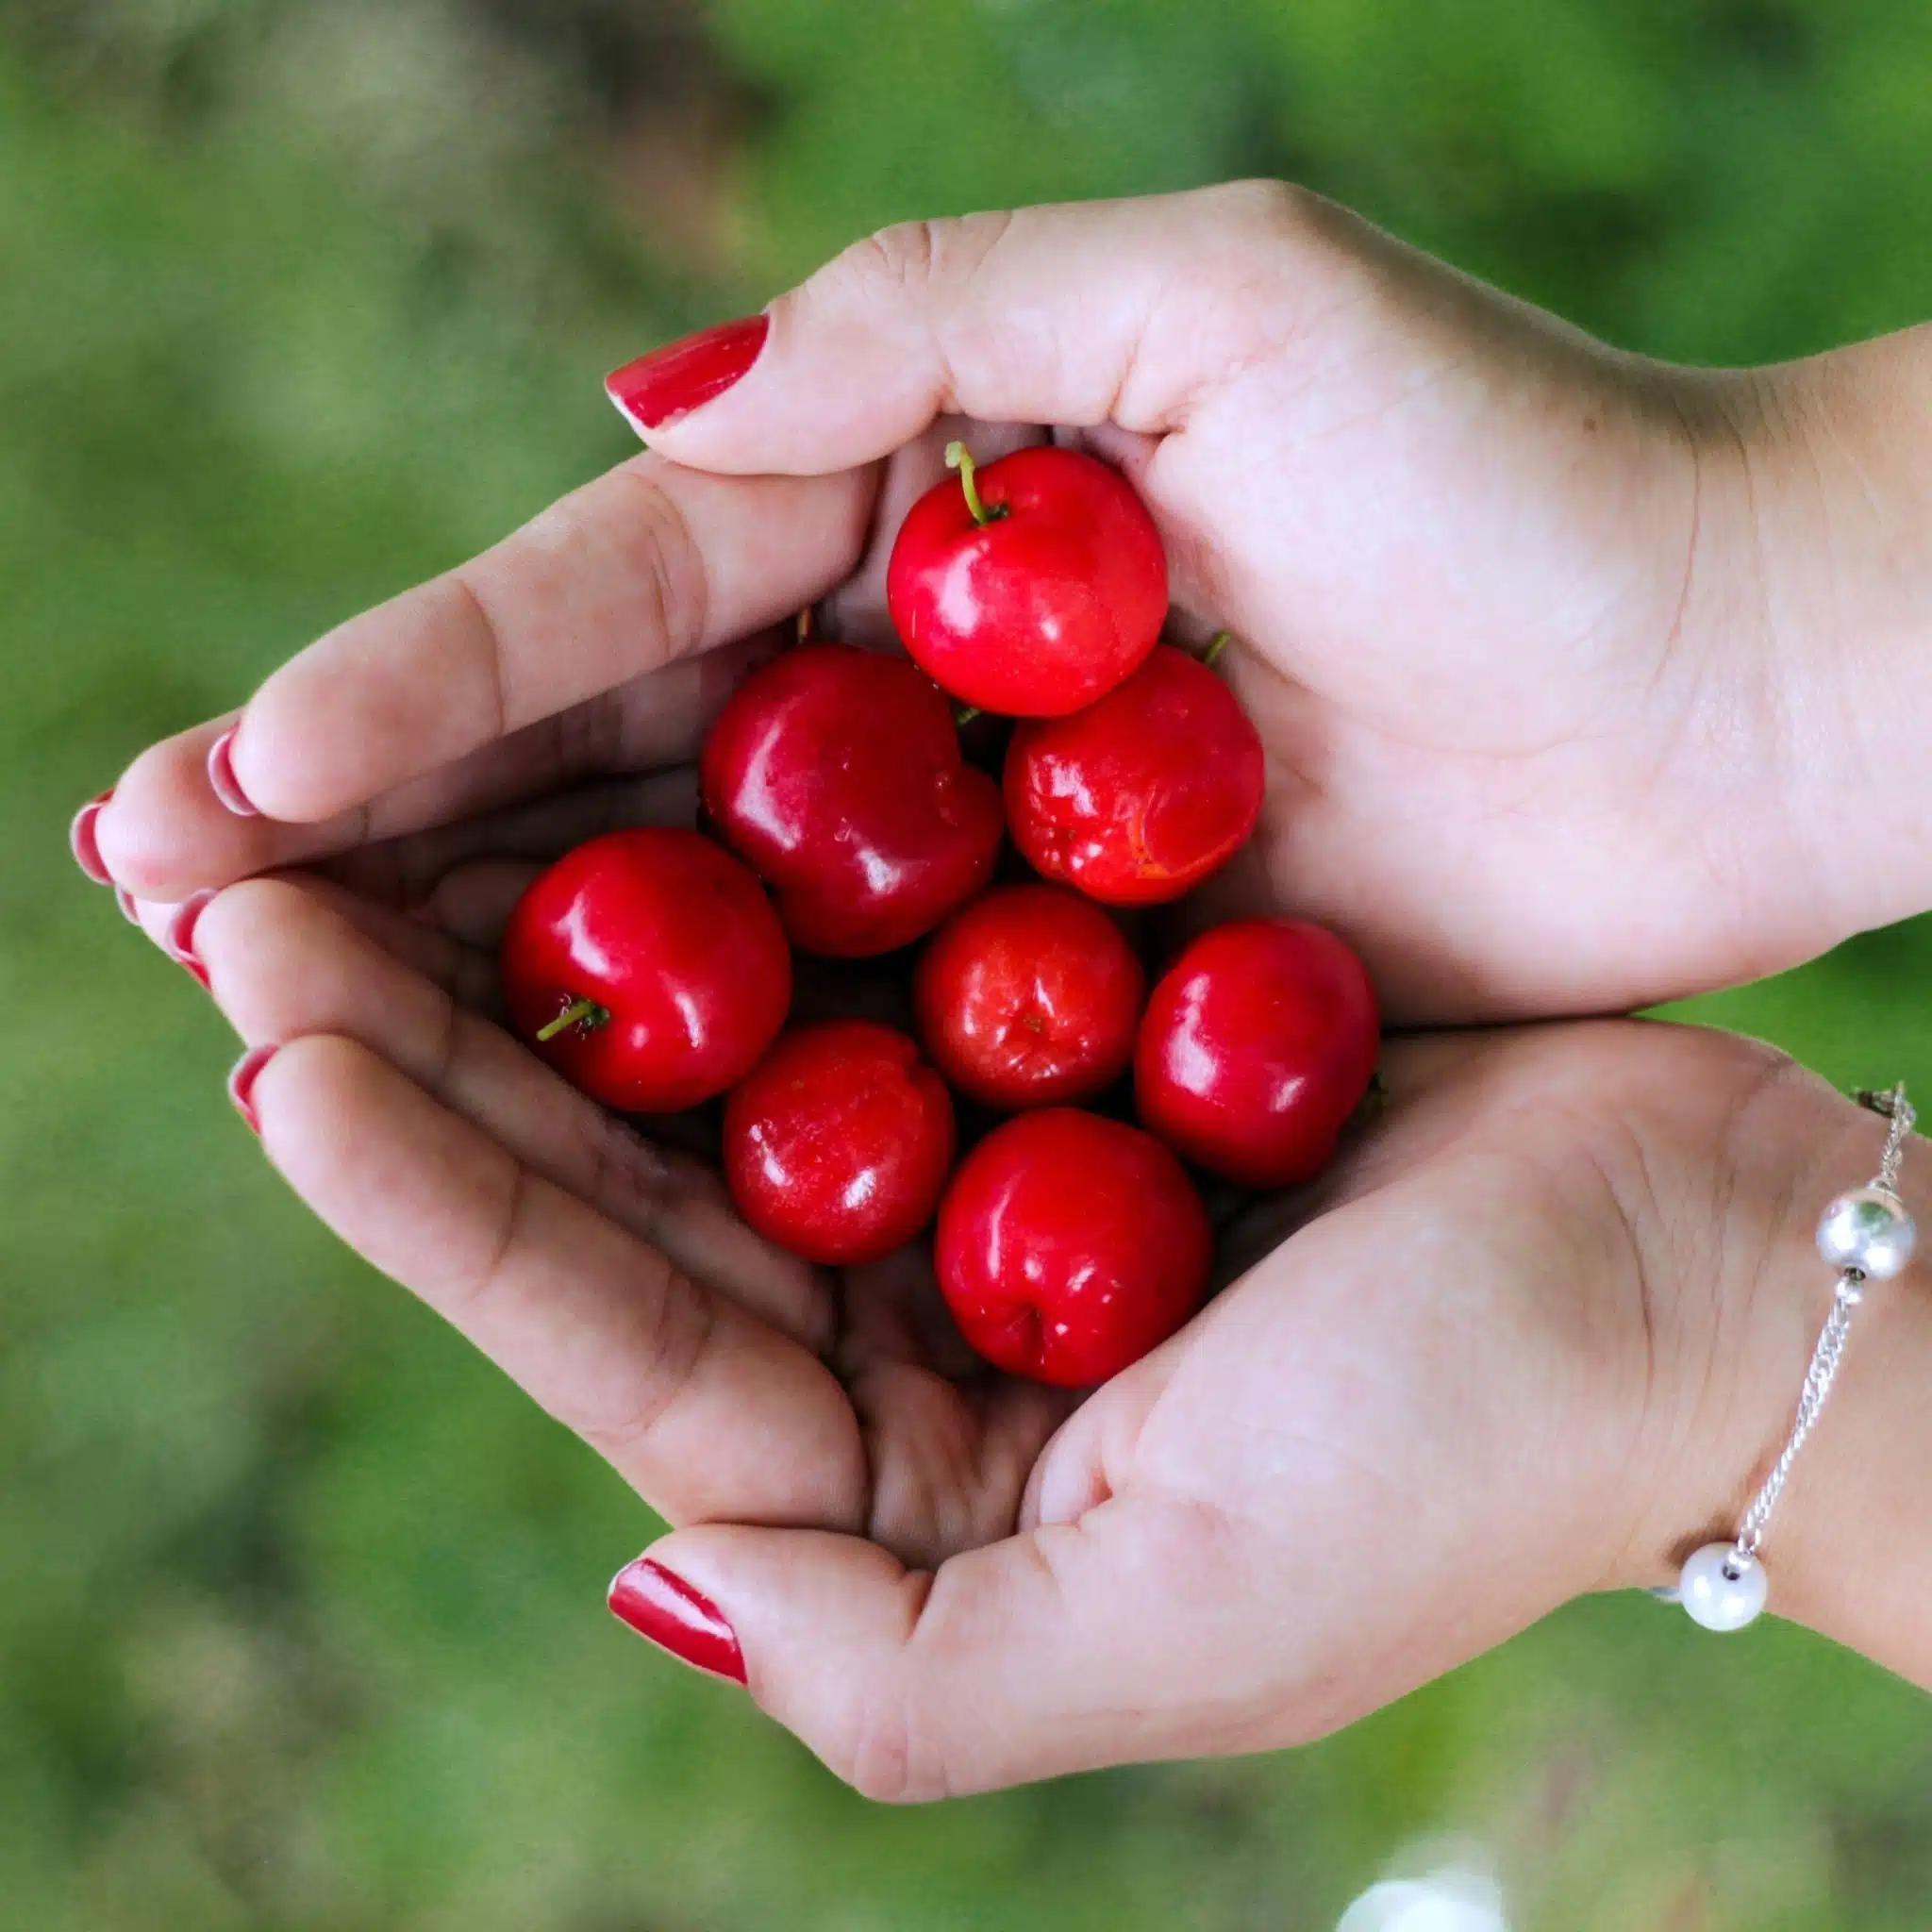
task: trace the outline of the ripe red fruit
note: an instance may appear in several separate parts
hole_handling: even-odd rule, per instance
[[[806,1259],[831,1265],[850,1265],[879,1259],[912,1240],[932,1217],[951,1165],[956,1141],[952,1104],[944,1085],[907,1036],[872,1021],[831,1021],[788,1033],[731,1095],[725,1108],[724,1166],[731,1195],[750,1225]]]
[[[1247,839],[1260,811],[1265,785],[1265,758],[1258,735],[1231,691],[1208,666],[1170,646],[1161,646],[1123,684],[1072,717],[1020,724],[1009,744],[1003,776],[1007,813],[1015,844],[1037,871],[1112,905],[1144,905],[1176,899],[1221,867]]]
[[[915,664],[833,642],[791,649],[746,681],[721,713],[703,749],[701,774],[705,805],[720,834],[774,887],[786,930],[802,950],[857,958],[891,951],[924,935],[991,878],[1003,829],[998,790],[987,774],[963,763],[950,704]]]
[[[1378,1008],[1366,971],[1346,943],[1323,926],[1286,919],[1247,919],[1214,927],[1188,947],[1151,994],[1135,1050],[1136,1099],[1141,1121],[1187,1158],[1251,1188],[1267,1189],[1306,1181],[1327,1163],[1340,1132],[1369,1086],[1378,1057]]]
[[[791,987],[790,952],[776,916],[753,874],[710,841],[689,829],[645,828],[607,833],[574,849],[539,876],[513,909],[500,950],[502,990],[512,1025],[564,1077],[611,1108],[634,1112],[672,1112],[691,1108],[726,1090],[758,1061],[784,1024]]]
[[[1071,892],[1049,886],[1018,885],[996,889],[957,912],[927,944],[914,977],[913,997],[922,1041],[936,1065],[955,1089],[991,1108],[1016,1109],[1088,1099],[1109,1085],[1129,1064],[1145,986],[1143,972],[1129,944],[1107,914]]]
[[[1091,1387],[1123,1370],[1175,1331],[1200,1303],[1211,1259],[1211,1233],[1204,1206],[1184,1170],[1164,1146],[1137,1128],[1074,1108],[1054,1108],[1017,1117],[988,1135],[962,1164],[940,1208],[935,1258],[941,1290],[964,1338],[985,1359],[1013,1374],[1063,1387]]]
[[[957,443],[947,452],[961,473],[937,486],[912,507],[895,541],[886,578],[890,612],[908,651],[949,691],[988,711],[1015,716],[1058,716],[1086,706],[1131,674],[1153,649],[1167,613],[1168,581],[1164,553],[1153,521],[1130,487],[1115,471],[1090,456],[1048,445],[1024,448],[976,471]]]

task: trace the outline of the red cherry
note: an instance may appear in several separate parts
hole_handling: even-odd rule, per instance
[[[1091,1387],[1120,1372],[1174,1332],[1200,1303],[1212,1257],[1209,1220],[1191,1181],[1168,1149],[1137,1128],[1074,1108],[1055,1108],[1021,1116],[996,1128],[964,1160],[940,1208],[935,1260],[941,1291],[964,1338],[984,1358],[1011,1373],[1063,1387]]]
[[[952,1104],[942,1082],[906,1035],[870,1021],[831,1021],[789,1032],[732,1093],[725,1107],[724,1166],[730,1192],[748,1224],[807,1260],[850,1266],[878,1259],[911,1241],[932,1217],[950,1169],[956,1142]]]
[[[512,912],[501,947],[502,991],[514,1029],[572,1083],[616,1110],[678,1112],[724,1091],[755,1065],[782,1026],[791,992],[791,958],[776,916],[753,874],[709,840],[684,829],[648,828],[606,833],[564,855],[530,886]]]
[[[1104,1090],[1130,1061],[1146,982],[1139,961],[1114,922],[1096,907],[1059,888],[1024,884],[996,889],[956,913],[927,944],[914,978],[913,996],[922,1039],[935,1064],[957,1090],[991,1108],[1016,1109],[1087,1099]]]
[[[1378,1055],[1378,1018],[1374,994],[1364,967],[1342,940],[1320,925],[1285,919],[1248,919],[1215,927],[1188,947],[1151,994],[1135,1050],[1136,1098],[1141,1121],[1185,1157],[1245,1186],[1263,1190],[1306,1181],[1321,1170],[1373,1076]]]
[[[1111,905],[1143,905],[1175,899],[1221,867],[1247,839],[1260,811],[1265,785],[1265,759],[1259,737],[1231,691],[1208,666],[1170,646],[1160,646],[1127,681],[1072,717],[1020,724],[1009,744],[1003,777],[1008,818],[1017,847],[1037,870]]]
[[[913,663],[831,642],[790,650],[745,682],[720,715],[703,750],[701,771],[705,806],[721,835],[774,887],[786,929],[802,950],[835,957],[868,957],[896,949],[924,935],[991,878],[1003,829],[997,787],[987,774],[963,763],[950,704]]]
[[[1087,455],[1052,446],[1026,447],[976,471],[961,445],[947,450],[961,475],[937,486],[914,505],[898,533],[887,571],[890,615],[908,651],[949,691],[986,710],[1011,716],[1058,716],[1088,705],[1130,675],[1153,649],[1167,613],[1168,581],[1164,554],[1153,521],[1130,487],[1113,469]]]

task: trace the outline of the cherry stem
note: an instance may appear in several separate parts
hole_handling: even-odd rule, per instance
[[[609,1023],[611,1015],[608,1009],[587,998],[580,998],[574,1001],[558,1015],[536,1033],[538,1042],[546,1042],[575,1025],[581,1025],[586,1034]]]
[[[966,503],[975,524],[983,526],[1005,513],[1005,506],[987,507],[978,493],[975,480],[976,465],[964,442],[955,441],[946,445],[944,457],[947,467],[958,471]]]
[[[1381,1070],[1377,1068],[1372,1074],[1367,1088],[1350,1118],[1349,1125],[1358,1127],[1366,1125],[1386,1111],[1390,1099],[1390,1090]]]
[[[981,707],[970,705],[961,705],[955,710],[954,721],[957,728],[964,728],[985,714]]]
[[[1213,668],[1233,638],[1233,633],[1224,629],[1216,633],[1204,649],[1200,658],[1201,663],[1208,668]]]

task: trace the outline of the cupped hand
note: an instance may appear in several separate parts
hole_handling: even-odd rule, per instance
[[[492,934],[536,861],[602,825],[688,809],[687,763],[717,706],[799,607],[826,598],[840,632],[881,643],[877,587],[891,530],[961,429],[983,457],[1048,429],[1122,464],[1152,507],[1171,554],[1180,634],[1234,629],[1227,667],[1271,753],[1263,826],[1202,909],[1279,908],[1329,920],[1363,949],[1397,1020],[1477,1019],[1619,1007],[1788,962],[1850,929],[1816,868],[1830,728],[1792,728],[1793,671],[1753,623],[1751,381],[1673,373],[1613,355],[1300,195],[1256,188],[889,230],[779,301],[749,373],[491,552],[346,625],[274,675],[246,708],[145,753],[91,824],[99,855],[158,937],[184,936],[245,1040],[275,1051],[250,1096],[270,1155],[308,1204],[359,1251],[441,1309],[678,1526],[652,1556],[730,1622],[754,1696],[860,1788],[891,1798],[981,1788],[1091,1764],[1291,1741],[1346,1721],[1595,1586],[1664,1577],[1670,1555],[1720,1526],[1780,1429],[1814,1313],[1790,1270],[1824,1101],[1758,1050],[1709,1035],[1618,1024],[1395,1044],[1390,1113],[1283,1228],[1230,1230],[1260,1256],[1183,1334],[1082,1404],[974,1371],[909,1261],[836,1281],[773,1252],[735,1220],[707,1168],[611,1123],[489,1023]],[[1773,1256],[1791,1292],[1745,1292]]]
[[[226,767],[265,820],[225,811],[204,769],[227,718],[159,746],[133,766],[93,830],[108,869],[137,895],[166,899],[662,758],[680,702],[738,674],[735,641],[858,576],[870,608],[890,534],[959,429],[985,454],[1047,428],[1124,466],[1152,508],[1171,554],[1178,632],[1235,631],[1227,671],[1267,740],[1272,779],[1261,831],[1207,908],[1282,908],[1334,923],[1364,952],[1397,1021],[1446,1021],[1616,1009],[1790,963],[1836,940],[1871,911],[1839,852],[1821,861],[1842,734],[1768,621],[1755,533],[1765,508],[1764,381],[1671,370],[1621,355],[1408,251],[1321,200],[1268,183],[1188,195],[911,225],[859,244],[769,309],[769,333],[745,374],[698,407],[647,425],[655,451],[579,491],[483,557],[346,625],[275,675],[240,715]]]
[[[1699,1030],[1614,1021],[1406,1041],[1390,1049],[1388,1109],[1313,1192],[1261,1206],[1224,1232],[1224,1291],[1175,1339],[1081,1403],[973,1365],[914,1256],[834,1279],[772,1251],[735,1222],[703,1164],[660,1150],[575,1094],[489,1022],[488,941],[528,865],[483,858],[455,863],[413,918],[312,877],[262,878],[221,893],[197,919],[194,950],[244,1040],[276,1047],[249,1094],[268,1153],[301,1196],[353,1246],[423,1296],[616,1468],[675,1527],[648,1557],[716,1612],[732,1657],[758,1701],[864,1792],[894,1800],[973,1790],[1116,1761],[1277,1746],[1330,1730],[1502,1640],[1583,1591],[1666,1580],[1687,1548],[1723,1531],[1776,1440],[1827,1288],[1808,1249],[1812,1204],[1871,1162],[1872,1124],[1761,1047]],[[1806,1615],[1803,1516],[1780,1524],[1778,1608]],[[616,813],[677,808],[669,797],[608,801]]]

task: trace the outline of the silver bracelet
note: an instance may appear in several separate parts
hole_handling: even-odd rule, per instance
[[[1731,1632],[1753,1623],[1766,1606],[1769,1582],[1759,1554],[1769,1524],[1799,1452],[1819,1418],[1837,1377],[1853,1318],[1868,1282],[1890,1280],[1907,1265],[1913,1251],[1916,1228],[1896,1190],[1905,1141],[1916,1118],[1902,1083],[1886,1091],[1858,1091],[1857,1103],[1890,1119],[1890,1130],[1879,1172],[1867,1186],[1839,1195],[1827,1206],[1818,1226],[1817,1245],[1825,1261],[1840,1271],[1831,1311],[1814,1348],[1789,1439],[1730,1540],[1701,1546],[1683,1565],[1677,1585],[1652,1592],[1662,1600],[1680,1603],[1693,1621],[1710,1631]]]

